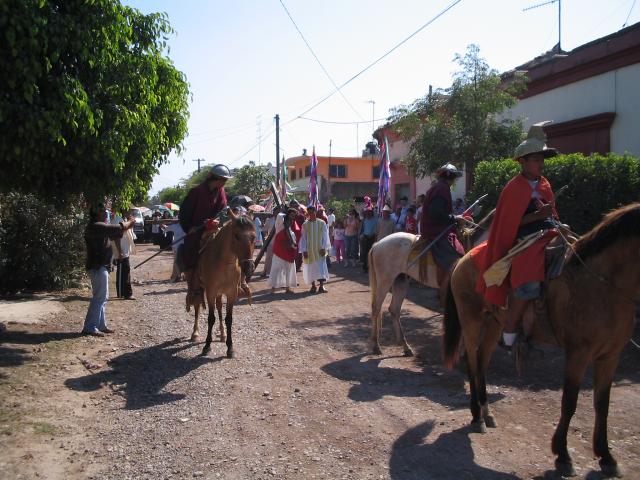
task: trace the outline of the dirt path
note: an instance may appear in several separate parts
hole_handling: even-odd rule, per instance
[[[419,356],[407,359],[393,342],[389,321],[383,329],[383,356],[366,355],[369,331],[367,278],[357,270],[334,266],[329,294],[308,295],[302,285],[294,295],[269,295],[264,281],[252,283],[254,305],[241,301],[234,314],[234,342],[237,358],[226,360],[224,344],[214,343],[210,356],[201,357],[202,344],[189,343],[193,319],[183,309],[185,285],[168,283],[172,257],[164,254],[136,276],[142,284],[134,286],[135,302],[113,300],[108,303],[108,320],[117,333],[101,339],[77,336],[87,307],[88,291],[72,292],[61,298],[66,312],[34,325],[10,325],[0,339],[0,438],[3,454],[0,464],[1,478],[89,478],[112,479],[140,478],[307,479],[496,479],[541,478],[554,466],[549,444],[559,414],[563,359],[560,351],[551,350],[519,381],[509,358],[500,351],[495,355],[489,378],[490,397],[500,428],[485,435],[470,434],[466,377],[459,371],[447,372],[440,365],[440,320],[431,293],[413,286],[403,310],[404,327]],[[640,478],[639,352],[627,348],[612,393],[609,431],[612,449],[629,478]],[[569,434],[569,443],[580,477],[599,479],[597,462],[592,458],[590,443],[593,419],[590,373]],[[155,248],[141,247],[138,259],[154,252]]]

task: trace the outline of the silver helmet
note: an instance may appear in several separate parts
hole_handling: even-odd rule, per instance
[[[436,170],[436,176],[442,176],[455,177],[457,178],[462,176],[463,172],[458,169],[451,163],[447,163],[442,166]]]
[[[226,165],[222,164],[217,164],[212,166],[209,172],[209,178],[214,177],[226,179],[231,179],[233,176],[230,170]]]

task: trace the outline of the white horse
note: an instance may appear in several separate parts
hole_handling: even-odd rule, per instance
[[[375,243],[370,250],[368,259],[369,271],[369,280],[371,292],[371,311],[372,331],[370,340],[372,352],[379,355],[381,351],[379,340],[382,323],[382,306],[387,294],[391,290],[392,298],[389,310],[393,323],[395,337],[398,345],[402,345],[405,356],[413,356],[413,351],[407,342],[400,321],[401,306],[407,294],[409,283],[409,277],[431,288],[439,289],[436,274],[436,266],[430,251],[426,253],[428,265],[426,283],[420,280],[420,262],[416,262],[410,269],[408,259],[411,250],[420,237],[409,233],[394,233]],[[463,243],[466,250],[488,239],[489,223],[493,216],[494,210],[485,217],[472,229],[466,230],[463,236]]]

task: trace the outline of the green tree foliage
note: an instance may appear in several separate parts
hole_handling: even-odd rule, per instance
[[[66,207],[57,209],[51,204],[32,194],[11,193],[0,196],[0,292],[12,293],[24,290],[43,290],[67,288],[74,285],[82,278],[84,271],[84,254],[83,229],[85,222],[80,209],[74,206],[77,202],[72,202]]]
[[[590,156],[577,154],[561,155],[545,161],[544,175],[548,178],[554,190],[558,190],[566,184],[570,188],[558,199],[557,209],[562,221],[569,224],[576,233],[584,233],[597,224],[601,219],[603,214],[621,206],[640,200],[640,159],[627,155],[623,156],[611,153],[607,155],[594,154]],[[470,202],[486,193],[490,195],[483,203],[486,212],[495,207],[501,191],[508,181],[520,172],[520,165],[510,158],[496,161],[483,161],[477,165],[473,187],[468,195]]]
[[[187,188],[183,186],[178,185],[174,187],[168,187],[162,190],[158,193],[159,197],[159,203],[164,204],[168,202],[171,202],[179,205],[185,197],[188,190]]]
[[[123,207],[132,200],[143,198],[157,169],[167,158],[172,149],[178,149],[186,133],[188,113],[188,85],[185,78],[165,55],[166,41],[172,31],[166,16],[161,14],[146,15],[115,0],[12,0],[0,3],[0,151],[0,163],[3,173],[0,185],[2,191],[36,192],[63,203],[80,193],[90,201],[113,195]]]
[[[523,81],[517,78],[509,84],[503,83],[497,71],[491,68],[481,56],[478,45],[470,45],[464,55],[456,54],[455,61],[461,69],[454,74],[452,86],[445,90],[439,90],[418,100],[411,105],[393,108],[390,120],[395,130],[405,139],[414,141],[405,162],[411,173],[421,176],[428,175],[444,163],[450,162],[456,164],[466,163],[467,170],[472,171],[478,161],[494,158],[502,158],[510,154],[522,139],[522,126],[520,121],[497,120],[496,115],[515,104],[518,94],[524,87]]]
[[[349,211],[353,208],[354,204],[353,200],[348,199],[344,200],[337,199],[332,197],[327,200],[324,204],[326,210],[329,208],[333,208],[337,220],[345,220]]]
[[[271,183],[275,180],[273,175],[270,174],[266,166],[256,166],[252,161],[248,164],[235,171],[233,179],[227,182],[225,189],[228,198],[238,195],[246,195],[256,201],[260,195],[268,191]]]

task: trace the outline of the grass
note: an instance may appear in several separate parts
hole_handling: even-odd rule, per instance
[[[54,435],[57,431],[57,427],[49,423],[45,422],[32,422],[31,424],[33,428],[34,433],[38,434],[49,435]]]

